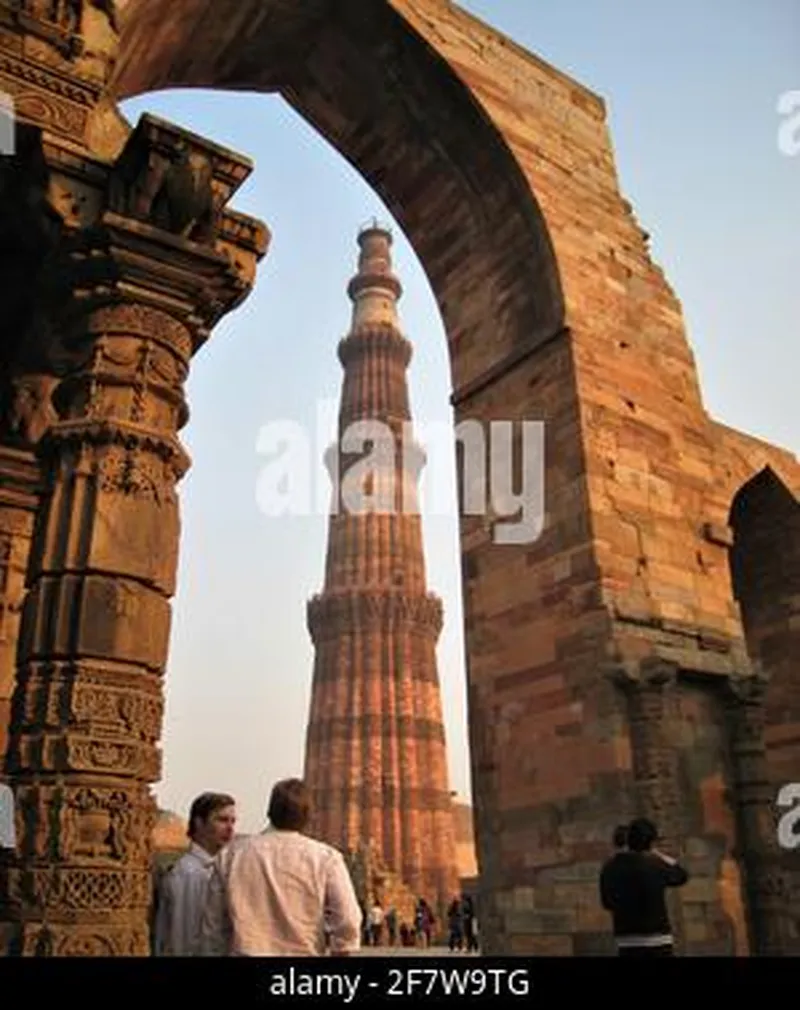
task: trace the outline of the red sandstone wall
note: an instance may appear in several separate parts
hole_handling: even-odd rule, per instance
[[[481,530],[472,526],[465,537],[468,631],[472,710],[483,715],[474,737],[476,777],[492,796],[487,822],[497,825],[502,851],[492,857],[507,888],[500,896],[499,917],[516,950],[561,953],[602,947],[607,922],[591,890],[613,821],[631,806],[629,737],[619,699],[598,673],[606,657],[635,669],[637,661],[655,653],[685,669],[717,673],[746,672],[749,664],[738,605],[731,594],[727,543],[714,543],[714,528],[726,522],[733,492],[769,458],[795,489],[800,489],[800,468],[792,456],[715,425],[705,411],[679,303],[649,252],[646,237],[619,191],[603,102],[477,21],[450,6],[396,0],[396,5],[453,66],[506,137],[545,215],[562,274],[572,343],[541,351],[464,408],[483,417],[505,416],[512,402],[519,417],[547,419],[548,529],[534,548],[507,558],[487,547]],[[735,843],[725,787],[727,772],[722,730],[701,691],[682,687],[679,703],[692,715],[680,749],[691,819],[686,856],[697,882],[685,898],[685,939],[696,951],[747,947],[732,852]]]
[[[729,587],[715,570],[719,557],[702,537],[703,519],[715,520],[721,466],[742,471],[739,461],[721,459],[720,449],[738,453],[744,438],[709,421],[703,407],[693,355],[686,339],[680,305],[649,253],[646,239],[619,190],[602,100],[456,8],[397,0],[397,6],[451,63],[501,130],[526,175],[544,213],[557,254],[573,335],[573,354],[592,513],[592,535],[607,604],[618,612],[617,633],[625,654],[635,658],[653,649],[652,635],[628,627],[626,618],[646,612],[664,622],[700,625],[735,640],[741,631],[729,608]],[[789,454],[764,446],[761,453],[781,459],[782,468],[800,488],[800,467]],[[705,667],[722,669],[728,665],[713,657],[694,658]],[[686,646],[676,638],[671,644],[672,653]]]

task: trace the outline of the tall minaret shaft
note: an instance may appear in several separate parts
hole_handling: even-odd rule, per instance
[[[305,776],[314,793],[317,836],[343,849],[355,849],[363,842],[375,842],[387,866],[400,874],[411,889],[439,906],[459,890],[436,649],[442,625],[442,602],[427,591],[422,534],[416,491],[425,454],[413,441],[407,379],[412,347],[400,330],[396,306],[403,289],[391,270],[391,233],[374,225],[360,233],[358,270],[347,288],[353,304],[351,330],[338,346],[344,372],[337,441],[325,456],[334,484],[324,588],[308,605],[308,627],[315,649],[311,705],[307,732]]]

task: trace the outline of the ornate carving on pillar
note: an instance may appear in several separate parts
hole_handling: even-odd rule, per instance
[[[24,121],[37,124],[57,136],[83,143],[113,67],[119,42],[116,6],[112,0],[0,0],[0,88],[12,97],[16,116]]]
[[[657,659],[643,661],[636,672],[621,670],[612,676],[627,697],[635,783],[641,814],[655,821],[664,837],[672,844],[678,845],[682,836],[680,814],[681,805],[677,771],[677,755],[669,740],[668,723],[672,716],[670,707],[677,680],[676,665]]]
[[[41,481],[33,448],[56,417],[51,395],[57,381],[47,318],[52,310],[58,313],[58,300],[47,282],[61,237],[63,222],[47,200],[50,174],[39,131],[23,124],[18,129],[16,155],[0,158],[0,266],[4,279],[4,303],[0,323],[0,763],[5,754],[16,665],[16,654],[26,573]]]
[[[183,392],[191,359],[220,318],[244,298],[269,238],[263,225],[225,210],[225,204],[250,167],[242,159],[172,126],[144,116],[117,163],[102,171],[87,163],[82,184],[95,187],[96,214],[91,220],[65,222],[49,266],[48,283],[70,294],[46,330],[60,380],[51,400],[58,416],[36,445],[45,486],[29,567],[7,767],[18,808],[18,851],[0,878],[0,910],[12,953],[67,955],[142,955],[148,953],[149,849],[155,806],[148,788],[159,778],[162,690],[176,572],[179,519],[176,485],[190,463],[177,435],[189,416]],[[157,225],[143,220],[137,193],[163,194]],[[175,164],[204,168],[165,191],[163,181]]]
[[[797,955],[799,942],[793,933],[791,907],[790,882],[784,866],[785,857],[777,844],[777,828],[773,811],[774,793],[769,775],[764,734],[765,704],[768,679],[759,669],[749,676],[727,678],[724,695],[728,722],[734,784],[734,798],[739,831],[738,856],[746,884],[750,924],[752,952],[761,955]]]
[[[39,469],[32,453],[0,443],[0,774],[6,749],[11,716],[11,704],[16,676],[16,655],[25,585],[25,578],[38,501],[39,481]]]
[[[66,236],[73,224],[65,219],[85,214],[87,187],[75,179],[92,171],[89,161],[76,154],[98,140],[100,148],[116,148],[127,128],[104,93],[118,45],[117,11],[112,0],[0,0],[0,89],[13,105],[14,150],[0,158],[0,265],[4,279],[0,342],[0,539],[7,545],[9,577],[0,593],[0,745],[4,754],[18,633],[18,618],[40,486],[38,466],[32,451],[56,417],[51,396],[59,378],[75,363],[60,358],[62,347],[52,328],[55,320],[60,328],[74,285]],[[65,164],[69,172],[58,173]]]

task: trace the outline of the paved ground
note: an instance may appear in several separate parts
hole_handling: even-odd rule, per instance
[[[472,957],[479,956],[479,954],[467,954],[463,952],[451,952],[447,946],[436,946],[429,948],[401,947],[364,947],[360,952],[363,956],[380,957],[415,957],[419,956],[450,957]]]

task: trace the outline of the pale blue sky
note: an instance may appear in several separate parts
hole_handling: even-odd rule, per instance
[[[193,416],[183,435],[195,464],[182,485],[183,537],[167,685],[164,779],[156,791],[161,804],[183,813],[196,792],[215,787],[238,795],[243,830],[259,828],[269,787],[277,777],[301,773],[313,654],[305,627],[305,601],[321,587],[327,530],[324,516],[267,518],[256,507],[256,484],[265,461],[255,452],[259,429],[277,419],[298,422],[315,438],[317,404],[338,397],[341,377],[335,346],[350,324],[346,285],[355,268],[357,228],[374,215],[387,220],[383,205],[348,164],[275,96],[172,91],[126,102],[128,118],[150,111],[251,156],[257,168],[234,205],[267,221],[274,237],[256,288],[245,305],[222,323],[196,360],[188,388]],[[465,7],[606,98],[622,186],[683,304],[708,407],[720,420],[799,451],[795,333],[800,313],[800,158],[778,152],[778,95],[800,88],[800,5],[794,0],[674,0],[670,5],[619,0],[470,0]],[[457,526],[454,516],[425,517],[429,585],[445,599],[446,623],[439,651],[453,789],[470,794]],[[421,424],[448,420],[449,371],[442,325],[429,285],[409,245],[396,228],[395,264],[406,290],[400,305],[403,327],[416,347],[410,375],[413,408]],[[324,443],[310,446],[321,457]]]

